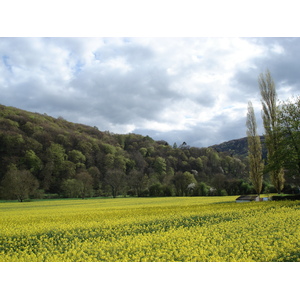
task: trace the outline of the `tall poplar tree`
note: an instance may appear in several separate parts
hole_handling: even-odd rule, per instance
[[[262,72],[259,76],[258,80],[260,91],[262,98],[262,115],[265,132],[265,137],[266,145],[268,153],[268,165],[267,170],[270,171],[271,179],[272,183],[275,187],[278,193],[280,193],[284,186],[284,171],[282,165],[282,160],[280,154],[280,132],[278,126],[278,116],[277,99],[277,95],[275,85],[269,70],[267,70],[264,75]]]
[[[257,125],[253,107],[251,100],[248,104],[247,123],[246,121],[247,127],[248,146],[248,150],[250,169],[250,179],[259,197],[262,189],[263,173],[264,165],[262,159],[262,148],[260,138],[257,132]]]

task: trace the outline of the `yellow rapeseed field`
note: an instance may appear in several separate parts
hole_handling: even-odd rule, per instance
[[[1,220],[0,253],[0,262],[22,261],[27,262],[65,262],[69,261],[76,262],[156,262],[160,261],[169,262],[179,261],[186,262],[221,262],[238,261],[243,262],[300,261],[300,201],[235,203],[235,197],[173,197],[168,198],[133,198],[70,200],[54,200],[17,203],[0,203]]]

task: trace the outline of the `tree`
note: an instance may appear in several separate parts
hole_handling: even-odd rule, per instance
[[[46,163],[44,167],[42,172],[43,180],[43,186],[45,190],[49,190],[53,192],[57,192],[61,185],[62,174],[65,170],[65,163],[67,159],[67,155],[66,155],[64,147],[60,145],[55,143],[51,143],[51,145],[47,148],[46,153]]]
[[[211,186],[215,189],[216,193],[216,195],[221,195],[223,190],[225,190],[226,184],[225,185],[226,179],[227,177],[223,174],[222,173],[218,173],[217,175],[216,173],[211,181]]]
[[[262,189],[263,173],[264,165],[262,159],[262,148],[260,138],[257,132],[257,125],[253,107],[251,100],[248,104],[247,123],[248,150],[250,170],[250,179],[259,197]]]
[[[64,197],[71,198],[80,198],[84,199],[85,197],[89,197],[93,195],[93,177],[86,171],[82,171],[76,175],[76,178],[68,179],[64,180],[61,187],[62,193]]]
[[[147,186],[147,183],[148,179],[146,174],[145,176],[142,172],[135,169],[129,173],[127,182],[129,187],[133,190],[136,195],[140,197]]]
[[[280,137],[278,123],[278,117],[277,96],[276,91],[275,84],[268,69],[265,74],[261,73],[259,76],[258,80],[260,91],[262,98],[262,115],[265,132],[265,137],[268,154],[268,166],[267,170],[271,172],[271,180],[276,189],[279,194],[283,188],[284,184],[284,171],[282,165],[282,160],[279,155],[280,151]]]
[[[74,177],[76,173],[76,167],[75,163],[72,162],[67,160],[62,162],[62,169],[60,173],[60,177],[65,179],[69,179],[74,178]]]
[[[74,179],[68,179],[63,181],[61,188],[63,196],[67,198],[76,198],[80,197],[81,194],[83,189],[83,184],[80,180],[76,179],[72,178]]]
[[[124,187],[125,181],[125,177],[126,177],[124,172],[120,170],[116,169],[112,169],[107,171],[104,179],[107,184],[111,187],[113,197],[115,198],[122,189]]]
[[[149,187],[149,196],[152,197],[156,197],[163,196],[163,187],[161,183],[157,183],[152,185]]]
[[[279,120],[278,120],[281,132],[283,146],[280,148],[282,151],[281,157],[285,158],[284,159],[284,166],[294,175],[300,175],[300,96],[296,97],[298,98],[290,99],[283,103],[280,109],[279,114]]]
[[[21,202],[29,197],[35,193],[39,186],[38,180],[27,170],[19,170],[14,166],[12,166],[5,175],[1,183],[2,190],[3,196],[7,199],[12,199],[12,200],[16,199]]]
[[[83,166],[84,166],[85,160],[86,162],[86,158],[85,156],[81,151],[77,150],[72,150],[68,152],[68,159],[75,164],[76,164],[76,167],[79,168]]]
[[[82,183],[82,188],[80,192],[80,197],[84,199],[84,198],[90,196],[90,198],[93,194],[93,178],[87,171],[83,171],[76,175],[76,179],[80,182]]]
[[[160,175],[165,174],[166,170],[166,163],[165,159],[161,157],[157,157],[154,162],[154,166],[153,166],[156,173],[158,173]]]
[[[193,195],[198,196],[207,196],[209,193],[209,186],[208,186],[203,182],[199,182],[201,183],[197,183],[193,192]]]
[[[187,171],[183,173],[180,171],[176,173],[173,179],[175,188],[176,189],[176,193],[178,196],[182,196],[187,195],[189,191],[188,188],[189,185],[196,182],[194,175],[188,172]]]
[[[36,173],[42,169],[42,162],[41,160],[36,154],[33,150],[27,150],[24,157],[24,161],[27,167],[32,173]]]
[[[98,190],[100,185],[100,182],[101,174],[99,170],[96,166],[93,166],[91,167],[87,170],[90,175],[92,176],[93,182],[93,188],[94,190]]]

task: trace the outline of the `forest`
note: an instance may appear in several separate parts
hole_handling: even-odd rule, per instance
[[[55,118],[47,115],[25,111],[17,108],[0,105],[0,195],[1,199],[14,199],[20,201],[35,198],[79,198],[126,195],[142,197],[175,196],[199,196],[234,195],[254,193],[253,187],[249,179],[249,163],[247,154],[247,141],[243,139],[230,143],[231,150],[216,146],[204,148],[191,147],[183,141],[181,145],[170,145],[165,141],[155,141],[150,137],[132,133],[126,134],[116,134],[109,132],[102,132],[98,128],[66,121],[61,117]],[[266,173],[263,183],[263,192],[267,193],[275,191]],[[295,185],[292,178],[287,177],[284,188],[286,192],[293,192]]]

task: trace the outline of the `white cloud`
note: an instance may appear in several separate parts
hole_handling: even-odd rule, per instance
[[[207,146],[218,141],[245,136],[244,124],[248,100],[258,99],[257,112],[260,106],[257,76],[268,67],[278,83],[278,95],[282,97],[299,91],[299,52],[300,39],[220,38],[30,38],[1,38],[0,49],[0,85],[1,103],[56,116],[62,116],[71,121],[96,126],[101,130],[124,133],[132,131],[146,134],[151,132],[154,138],[165,139],[171,143],[174,138],[182,140],[190,139],[189,143],[198,146]]]

